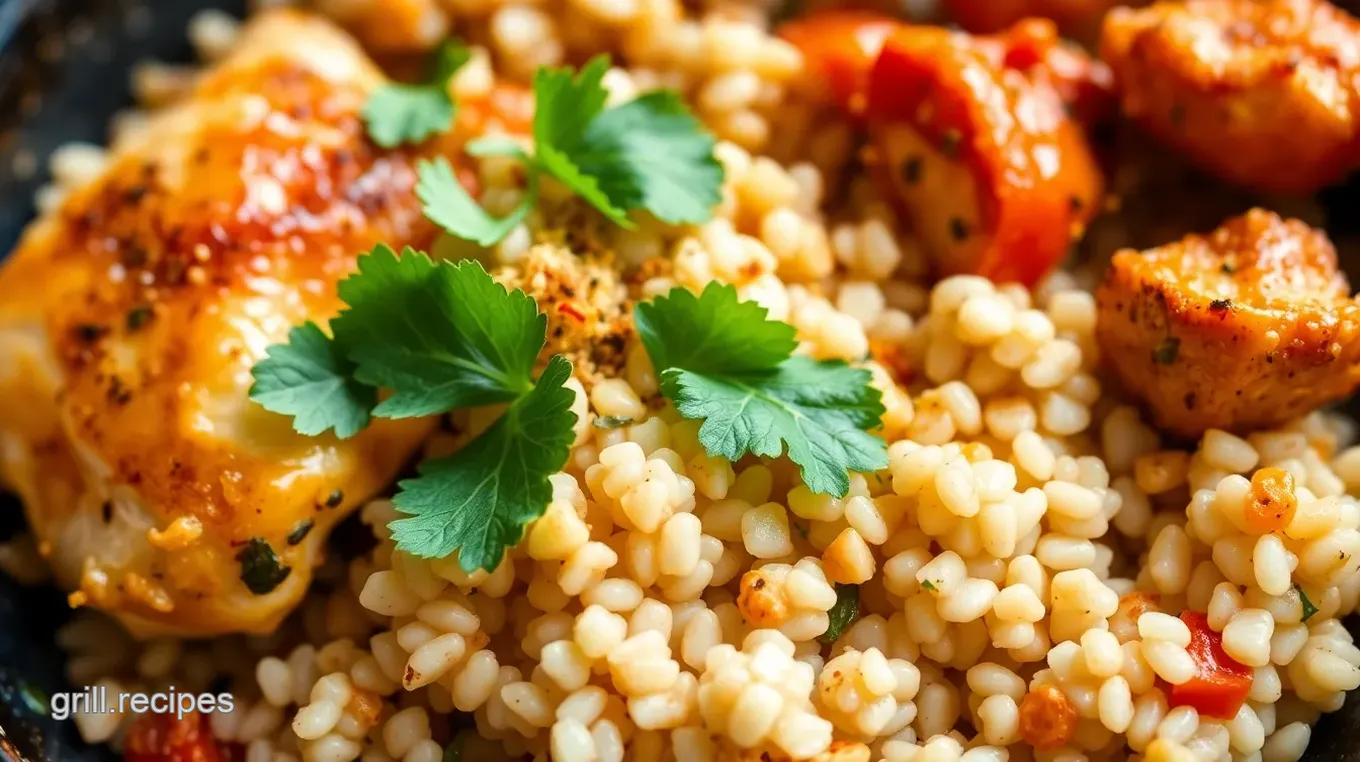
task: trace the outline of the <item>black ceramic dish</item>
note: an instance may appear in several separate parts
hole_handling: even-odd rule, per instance
[[[47,179],[46,158],[57,146],[70,141],[104,142],[110,116],[130,103],[129,70],[138,60],[188,61],[192,55],[185,33],[188,20],[198,9],[219,8],[242,16],[246,0],[0,0],[0,260],[9,252],[32,215],[34,194]],[[61,654],[52,637],[58,625],[68,613],[61,596],[50,590],[27,590],[0,574],[0,762],[111,762],[116,757],[105,748],[84,745],[70,722],[58,722],[44,715],[44,696],[64,688]],[[1360,762],[1360,701],[1354,695],[1342,710],[1325,717],[1315,729],[1306,759],[1310,762]],[[1354,181],[1324,194],[1329,230],[1336,238],[1354,239],[1360,231],[1360,182]],[[21,528],[20,510],[14,498],[0,494],[0,541]]]

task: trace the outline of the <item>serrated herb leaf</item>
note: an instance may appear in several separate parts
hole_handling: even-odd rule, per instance
[[[448,91],[450,78],[470,59],[470,50],[457,42],[447,42],[434,53],[426,80],[415,84],[389,82],[378,87],[371,93],[364,106],[362,113],[369,135],[374,142],[385,148],[392,148],[407,143],[420,143],[434,134],[446,131],[451,127],[456,113],[456,106]]]
[[[661,372],[661,390],[684,418],[703,420],[698,436],[706,451],[734,462],[748,453],[776,458],[785,452],[800,467],[804,483],[815,492],[843,496],[849,491],[849,471],[874,471],[887,466],[886,444],[865,430],[879,426],[884,409],[868,371],[837,361],[819,361],[789,355],[794,347],[792,327],[767,319],[764,308],[740,301],[732,287],[710,284],[698,299],[680,289],[634,309],[635,324],[655,367]]]
[[[418,178],[416,193],[423,204],[425,216],[456,237],[472,241],[482,246],[490,246],[501,240],[525,218],[536,202],[538,193],[537,173],[529,172],[526,193],[514,210],[504,218],[493,218],[470,196],[457,179],[448,161],[443,156],[431,161],[420,161],[417,167]]]
[[[532,388],[532,371],[545,338],[546,319],[524,291],[506,291],[475,261],[433,263],[425,254],[408,249],[399,257],[388,247],[380,245],[359,260],[359,270],[339,284],[339,295],[350,307],[335,320],[336,331],[345,338],[358,381],[393,390],[373,411],[377,417],[402,418],[429,415],[460,408],[512,401]]]
[[[571,364],[561,357],[553,357],[532,391],[514,402],[493,425],[456,454],[422,463],[419,477],[400,482],[394,505],[410,517],[395,520],[389,525],[399,548],[418,557],[443,557],[457,551],[461,567],[468,572],[477,569],[494,570],[504,556],[505,549],[521,541],[526,524],[542,515],[551,497],[549,478],[568,459],[576,416],[570,409],[575,393],[563,386],[571,374]]]
[[[713,154],[715,143],[675,93],[660,91],[647,94],[612,109],[604,110],[607,94],[602,80],[609,67],[608,57],[598,55],[574,76],[569,69],[541,69],[535,76],[536,112],[534,126],[535,152],[539,165],[623,228],[635,227],[626,212],[641,208],[672,224],[705,222],[720,199],[723,169]]]
[[[857,618],[859,605],[859,585],[843,584],[837,584],[835,588],[837,596],[836,602],[828,612],[829,622],[827,630],[818,638],[819,642],[829,645],[834,643]]]
[[[271,412],[293,416],[293,428],[304,435],[315,436],[333,428],[336,436],[343,439],[354,435],[368,424],[377,397],[374,389],[357,381],[352,377],[354,366],[343,354],[337,344],[313,322],[291,328],[287,343],[269,346],[266,357],[252,367],[254,381],[248,397]]]

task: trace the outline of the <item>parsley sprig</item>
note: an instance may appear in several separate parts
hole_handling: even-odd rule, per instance
[[[888,466],[884,440],[865,431],[879,426],[884,409],[879,391],[870,384],[870,372],[836,361],[819,361],[792,354],[796,346],[794,327],[768,318],[764,308],[753,302],[740,302],[734,287],[711,282],[699,296],[681,288],[634,308],[634,324],[661,379],[661,390],[684,418],[703,420],[698,438],[708,453],[736,461],[747,453],[777,458],[786,450],[791,460],[800,466],[804,483],[815,492],[842,497],[849,491],[849,470],[869,472]]]
[[[447,41],[435,51],[429,64],[427,76],[423,81],[413,84],[390,82],[377,87],[366,101],[362,113],[369,135],[375,143],[385,148],[391,148],[408,143],[420,143],[434,134],[446,131],[451,127],[456,113],[456,105],[449,93],[449,82],[459,69],[469,61],[471,54],[467,47],[456,41]]]
[[[618,225],[630,229],[636,227],[628,212],[641,209],[670,224],[704,223],[720,200],[723,169],[713,154],[715,143],[675,92],[655,91],[613,108],[605,108],[607,93],[602,81],[609,67],[608,56],[597,56],[576,73],[567,68],[542,68],[534,76],[535,109],[532,156],[517,143],[500,137],[471,142],[466,149],[473,155],[504,155],[516,157],[525,167],[527,185],[522,203],[506,218],[496,219],[482,210],[455,179],[446,161],[439,159],[418,166],[418,192],[428,216],[451,234],[487,246],[501,239],[522,220],[537,200],[539,175],[546,174],[562,183]]]
[[[510,406],[489,428],[455,454],[423,463],[418,477],[402,481],[393,504],[406,516],[390,524],[398,547],[419,557],[443,557],[457,552],[464,570],[495,569],[507,549],[520,541],[526,524],[542,514],[552,494],[548,478],[565,464],[574,435],[573,392],[564,386],[572,373],[569,361],[554,355],[536,381],[532,374],[546,339],[546,320],[528,294],[503,288],[476,261],[434,263],[423,253],[406,248],[400,257],[381,244],[359,258],[357,271],[339,283],[338,293],[348,307],[331,322],[332,338],[311,322],[290,332],[288,344],[273,346],[252,371],[255,378],[249,397],[271,411],[292,416],[295,430],[313,436],[332,428],[341,439],[355,434],[373,418],[411,418],[495,403]],[[378,387],[389,391],[378,403]]]

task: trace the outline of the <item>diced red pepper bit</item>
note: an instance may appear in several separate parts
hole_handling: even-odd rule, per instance
[[[1253,670],[1230,657],[1223,649],[1221,635],[1210,628],[1205,614],[1185,610],[1179,616],[1191,632],[1191,641],[1187,650],[1196,665],[1196,674],[1187,683],[1168,687],[1169,704],[1173,707],[1192,706],[1201,715],[1227,720],[1234,718],[1247,698],[1253,679]]]
[[[196,711],[185,714],[180,720],[172,714],[147,714],[137,719],[129,729],[125,740],[124,762],[226,762],[232,755],[224,753],[212,736],[206,717]]]
[[[565,302],[558,305],[558,312],[569,316],[582,323],[586,322],[586,316],[573,304],[569,302]]]

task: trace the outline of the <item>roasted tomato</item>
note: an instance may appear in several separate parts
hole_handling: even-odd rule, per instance
[[[1275,426],[1351,393],[1360,382],[1360,303],[1350,297],[1347,281],[1337,269],[1336,251],[1323,232],[1260,209],[1230,220],[1208,236],[1196,235],[1144,252],[1128,250],[1117,253],[1097,294],[1097,334],[1103,353],[1129,391],[1142,397],[1159,427],[1191,438],[1210,428],[1244,431]]]
[[[1058,88],[1040,64],[1023,69],[1006,65],[1007,46],[934,27],[904,27],[889,37],[870,77],[868,118],[882,158],[882,173],[896,193],[939,269],[946,274],[974,273],[996,280],[1032,284],[1063,258],[1073,240],[1079,237],[1102,199],[1102,179],[1081,127],[1068,116]]]
[[[885,40],[902,23],[892,18],[872,11],[858,10],[835,10],[815,13],[782,26],[778,33],[802,52],[808,65],[810,80],[824,85],[826,97],[850,114],[861,115],[865,109],[869,74]]]
[[[1171,707],[1192,706],[1200,715],[1226,720],[1233,719],[1246,699],[1253,681],[1253,670],[1230,657],[1222,648],[1222,636],[1210,628],[1205,614],[1185,610],[1179,616],[1191,632],[1191,641],[1187,650],[1197,667],[1194,677],[1184,684],[1169,686],[1168,700]]]
[[[1100,55],[1113,69],[1125,114],[1208,171],[1224,179],[1258,191],[1305,194],[1340,179],[1356,167],[1360,116],[1360,23],[1323,0],[1187,0],[1183,2],[1161,2],[1141,10],[1118,9],[1105,16]]]
[[[228,755],[219,747],[213,737],[205,716],[197,712],[190,712],[180,719],[171,714],[146,714],[136,720],[127,732],[124,749],[124,762],[227,762]]]

